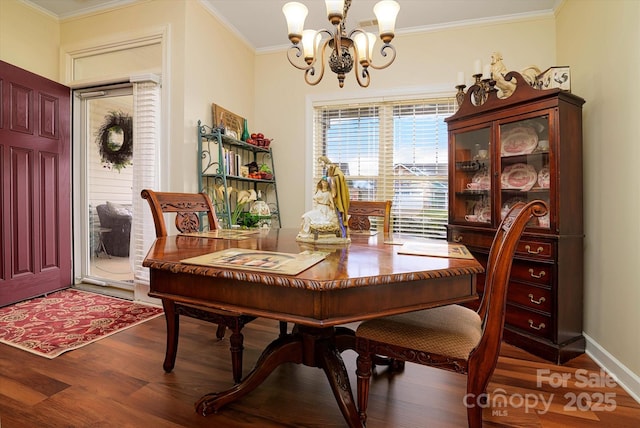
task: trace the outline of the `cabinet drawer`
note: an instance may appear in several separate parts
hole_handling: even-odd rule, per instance
[[[451,228],[449,232],[449,241],[462,244],[474,248],[480,248],[489,251],[495,235],[494,231],[483,232],[456,228]],[[547,260],[551,260],[555,259],[554,243],[551,241],[539,240],[523,237],[519,242],[516,248],[516,255],[526,256],[528,258],[532,257]]]
[[[511,281],[509,285],[507,298],[508,302],[515,303],[526,307],[545,312],[550,315],[552,307],[551,291],[545,288],[528,285]]]
[[[514,280],[524,281],[524,282],[548,286],[552,285],[553,271],[554,265],[531,262],[524,260],[514,260],[511,271],[511,279]]]
[[[465,230],[451,229],[451,235],[450,240],[451,242],[463,244],[470,247],[476,247],[486,249],[488,250],[491,246],[494,236],[493,234],[486,234],[473,232]]]
[[[544,259],[553,259],[555,254],[553,248],[552,242],[528,240],[526,239],[521,239],[517,246],[516,250],[516,254],[525,255],[529,257],[534,257]]]
[[[547,339],[552,339],[552,322],[551,317],[533,312],[517,307],[507,305],[506,316],[506,323],[525,331],[530,334],[546,338]]]

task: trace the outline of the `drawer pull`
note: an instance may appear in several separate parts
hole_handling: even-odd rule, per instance
[[[528,296],[530,299],[531,303],[533,303],[539,305],[546,301],[545,297],[542,297],[538,300],[534,300],[534,296],[533,294],[529,294]],[[530,322],[532,322],[531,319]],[[544,327],[544,324],[543,325]]]
[[[534,326],[532,318],[528,320],[530,328],[537,330],[541,330],[545,328],[547,326],[543,323],[540,323],[538,327]]]
[[[463,236],[461,235],[456,235],[458,236],[454,236],[453,239],[454,242],[457,243],[461,242],[463,240]]]
[[[546,274],[546,272],[544,270],[540,271],[540,273],[536,275],[535,273],[534,275],[534,271],[533,269],[529,269],[529,272],[531,277],[539,279],[545,276]]]
[[[533,254],[541,254],[544,250],[544,248],[543,247],[539,247],[534,251],[532,251],[530,246],[528,245],[526,245],[525,248],[526,249],[528,253]]]

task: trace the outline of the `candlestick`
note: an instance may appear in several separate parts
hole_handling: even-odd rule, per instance
[[[467,86],[463,84],[460,85],[458,85],[457,84],[456,89],[457,87],[456,100],[459,108],[461,106],[464,100],[464,94],[465,96],[464,89]]]

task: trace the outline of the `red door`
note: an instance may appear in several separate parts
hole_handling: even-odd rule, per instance
[[[70,286],[72,279],[71,263],[72,255],[71,245],[70,194],[71,187],[70,176],[70,88],[1,61],[0,63],[0,306],[2,306]]]

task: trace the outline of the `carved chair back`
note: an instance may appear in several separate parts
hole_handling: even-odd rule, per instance
[[[369,231],[371,228],[370,216],[379,217],[383,218],[383,230],[385,235],[390,234],[391,210],[392,201],[358,201],[352,200],[350,203],[348,213],[350,217],[348,223],[350,229],[354,231]]]
[[[200,213],[206,213],[210,230],[214,230],[219,229],[219,224],[210,197],[205,193],[190,193],[158,192],[148,189],[144,189],[141,193],[142,198],[147,200],[151,209],[154,221],[156,233],[156,237],[168,236],[164,213],[176,213],[175,221],[175,225],[178,231],[182,233],[190,233],[200,231]]]
[[[167,326],[167,340],[165,356],[163,367],[167,373],[172,371],[175,365],[179,335],[179,314],[218,324],[216,335],[217,339],[222,339],[227,328],[231,329],[230,345],[233,378],[236,383],[240,382],[242,374],[243,336],[241,331],[245,324],[256,318],[243,315],[185,303],[175,302],[164,297],[163,304]],[[219,224],[210,198],[206,193],[190,193],[158,192],[145,188],[141,193],[141,197],[149,202],[154,222],[157,238],[168,236],[164,213],[176,213],[175,226],[180,233],[191,233],[199,231],[201,224],[200,220],[202,213],[206,213],[209,229],[214,230],[219,229]]]

